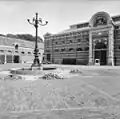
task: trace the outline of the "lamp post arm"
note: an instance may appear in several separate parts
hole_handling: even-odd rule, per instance
[[[41,22],[42,23],[38,22],[39,25],[44,26],[48,24],[48,22],[47,20],[44,24]]]
[[[27,19],[28,23],[34,26],[35,25],[33,21],[33,23],[29,20],[31,19]]]

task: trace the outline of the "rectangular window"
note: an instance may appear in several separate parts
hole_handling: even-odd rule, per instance
[[[0,50],[0,52],[4,52],[4,50]]]
[[[46,45],[49,46],[50,45],[49,40],[47,40]]]
[[[18,53],[18,51],[14,51],[17,53]]]
[[[59,52],[59,49],[56,49],[53,51],[58,52]]]
[[[65,41],[62,41],[62,44],[65,44]]]
[[[82,41],[80,40],[82,39],[77,39],[78,42]]]
[[[69,43],[72,43],[72,40],[70,40]]]

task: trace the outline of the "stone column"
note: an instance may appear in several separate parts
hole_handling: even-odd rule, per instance
[[[92,42],[92,32],[90,30],[89,35],[89,65],[93,65],[94,61],[93,63],[93,55]]]
[[[108,65],[110,65],[114,66],[114,30],[113,25],[111,29],[110,28],[108,35],[109,33],[109,43],[108,41],[109,45],[109,49],[108,47],[109,50],[108,53]]]
[[[5,55],[4,64],[8,63],[7,62],[7,55],[5,50]]]
[[[53,64],[53,39],[51,39],[51,61]]]
[[[14,63],[14,50],[12,50],[12,63]]]

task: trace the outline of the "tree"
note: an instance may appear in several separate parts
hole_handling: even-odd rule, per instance
[[[6,36],[4,34],[0,34],[0,36]]]
[[[30,41],[35,41],[36,37],[31,35],[32,34],[15,34],[17,35],[12,34],[8,34],[5,36],[12,38],[20,39]],[[42,38],[38,36],[38,42],[43,42]]]

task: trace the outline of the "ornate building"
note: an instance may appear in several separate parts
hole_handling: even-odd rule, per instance
[[[120,65],[120,15],[111,17],[108,13],[104,12],[98,12],[92,16],[89,22],[82,23],[73,25],[70,26],[70,28],[64,31],[57,34],[48,34],[48,33],[44,35],[45,43],[44,41],[44,46],[45,52],[44,50],[45,56],[45,60],[53,63],[66,64],[79,64],[92,65],[96,64],[96,60],[101,65]]]
[[[33,61],[34,55],[34,51],[35,43],[30,41],[27,41],[19,39],[11,38],[0,36],[0,64],[13,63],[32,63]],[[42,56],[42,55],[44,51],[44,44],[42,43],[38,43],[39,53],[39,57],[41,60]]]

